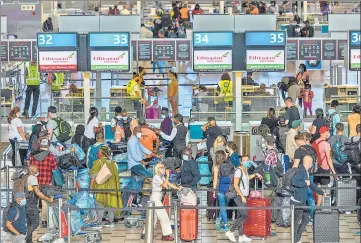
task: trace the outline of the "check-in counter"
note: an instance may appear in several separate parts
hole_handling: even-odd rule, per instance
[[[127,93],[126,87],[124,86],[120,87],[114,87],[110,88],[110,95],[111,99],[109,103],[110,112],[111,111],[112,111],[116,108],[114,107],[120,106],[124,109],[128,110],[128,111],[133,109],[133,105],[130,99],[130,97]]]
[[[338,110],[342,113],[350,113],[352,112],[352,108],[357,104],[358,104],[359,91],[359,87],[356,85],[327,85],[329,86],[324,86],[324,100],[325,108],[327,111],[330,107],[330,105],[332,100],[338,100],[339,104]]]
[[[14,102],[15,97],[14,96],[14,92],[12,88],[1,88],[1,108],[2,113],[0,116],[3,117],[7,117],[9,113],[12,108],[12,106]]]

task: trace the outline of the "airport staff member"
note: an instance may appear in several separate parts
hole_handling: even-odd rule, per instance
[[[48,79],[51,84],[51,91],[54,92],[60,92],[62,85],[63,87],[64,81],[64,73],[55,73],[53,74],[49,74]]]
[[[137,110],[137,116],[138,118],[142,118],[143,114],[142,109],[142,104],[146,103],[142,96],[141,91],[141,86],[140,86],[143,79],[137,74],[134,71],[133,75],[133,77],[128,83],[126,89],[128,94],[133,102],[134,107],[133,107],[136,112]]]
[[[232,96],[233,94],[232,86],[232,82],[230,77],[228,73],[224,73],[221,77],[221,81],[218,82],[218,84],[217,91],[219,92],[219,96]],[[231,97],[227,97],[229,98],[224,98],[224,102],[230,106],[228,107],[232,107],[233,98]]]
[[[38,71],[38,66],[36,62],[31,62],[29,66],[25,70],[26,83],[27,85],[25,103],[23,115],[27,117],[29,116],[28,113],[29,108],[31,99],[31,95],[33,95],[33,101],[31,117],[35,116],[37,109],[40,93],[40,74]]]

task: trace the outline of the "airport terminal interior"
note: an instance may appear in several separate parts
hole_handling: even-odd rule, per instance
[[[135,1],[45,0],[2,0],[0,7],[1,18],[0,103],[0,190],[0,243],[56,242],[152,243],[165,241],[207,243],[219,242],[326,243],[360,243],[361,203],[361,68],[360,1],[259,1],[245,0],[235,1],[207,0],[169,1],[139,0]]]

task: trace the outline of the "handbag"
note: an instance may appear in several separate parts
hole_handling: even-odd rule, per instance
[[[96,179],[97,184],[101,185],[108,181],[108,180],[112,175],[112,174],[108,167],[106,163],[104,163],[101,167],[101,168],[97,175],[95,181]]]

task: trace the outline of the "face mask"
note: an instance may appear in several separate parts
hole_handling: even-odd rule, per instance
[[[312,162],[309,166],[308,170],[311,170],[313,166]]]
[[[188,161],[189,159],[188,155],[184,155],[182,156],[183,160]]]
[[[35,177],[39,176],[39,172],[38,172],[34,174]]]
[[[127,119],[127,117],[122,117],[122,118],[125,122]]]
[[[304,70],[300,68],[298,70],[299,72],[303,72]]]
[[[122,119],[122,116],[117,116],[115,117],[119,120]]]
[[[166,118],[166,116],[167,115],[163,114],[161,116],[162,119]]]
[[[247,168],[247,169],[251,167],[251,165],[250,161],[244,161],[246,162],[242,162],[242,165]]]
[[[25,206],[26,204],[26,199],[22,199],[19,203],[20,206]]]
[[[142,134],[141,133],[137,133],[136,135],[139,140],[142,136]]]
[[[174,126],[176,126],[178,124],[175,122],[173,122]]]

